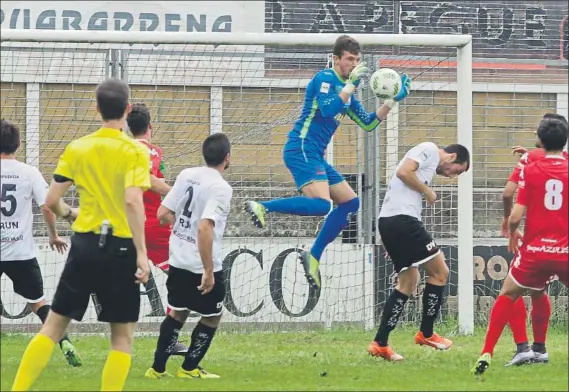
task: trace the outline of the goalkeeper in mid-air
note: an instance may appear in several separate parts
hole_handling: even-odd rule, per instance
[[[319,261],[326,246],[333,241],[348,223],[349,215],[357,212],[360,205],[359,198],[339,172],[325,160],[324,153],[343,116],[348,116],[366,131],[372,131],[384,120],[395,104],[407,97],[410,91],[410,80],[406,74],[402,75],[402,89],[393,99],[388,99],[377,111],[368,113],[357,99],[353,95],[362,75],[367,71],[365,63],[360,63],[360,45],[356,40],[343,34],[336,41],[333,48],[334,67],[317,72],[307,86],[304,103],[300,116],[288,136],[288,140],[284,148],[283,159],[303,196],[278,199],[265,202],[247,201],[244,208],[251,216],[254,224],[261,229],[265,226],[265,216],[269,213],[279,213],[306,216],[327,216],[323,225],[310,251],[302,251],[301,258],[308,282],[316,288],[320,288]],[[332,201],[338,206],[333,209]]]

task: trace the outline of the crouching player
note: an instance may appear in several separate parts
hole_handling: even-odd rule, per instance
[[[141,103],[132,105],[131,110],[127,117],[127,123],[134,138],[148,147],[150,154],[150,168],[151,188],[143,194],[143,198],[146,218],[145,223],[145,234],[148,259],[157,267],[167,274],[169,270],[169,241],[171,229],[169,224],[161,224],[157,217],[157,213],[161,203],[162,199],[172,188],[164,181],[165,173],[162,150],[157,146],[151,143],[152,131],[152,126],[150,113],[145,104]],[[185,355],[187,351],[187,347],[178,341],[172,351],[172,355]],[[171,309],[167,308],[167,315]]]
[[[546,154],[542,159],[525,166],[520,173],[518,196],[508,222],[510,235],[509,250],[517,255],[505,280],[501,292],[491,310],[490,320],[481,356],[472,370],[473,374],[482,375],[489,367],[495,346],[505,326],[515,310],[514,302],[527,290],[542,291],[553,276],[557,276],[564,285],[569,286],[568,234],[569,226],[567,192],[569,184],[568,160],[564,157],[562,151],[567,141],[567,124],[562,121],[554,119],[543,119],[538,128],[537,134]],[[523,215],[527,211],[524,232],[521,249],[518,249],[519,236],[516,234]]]

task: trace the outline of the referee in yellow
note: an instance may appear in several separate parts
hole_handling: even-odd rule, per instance
[[[144,234],[145,211],[143,204],[143,192],[150,187],[149,164],[149,151],[145,146],[122,132],[129,109],[129,87],[122,81],[110,79],[101,83],[96,89],[96,105],[103,122],[99,130],[69,143],[59,160],[47,197],[46,205],[58,216],[64,218],[75,218],[69,254],[54,296],[53,305],[41,330],[30,342],[22,358],[12,389],[17,391],[30,389],[49,361],[55,344],[62,338],[72,318],[81,321],[88,305],[91,293],[95,293],[101,306],[98,321],[111,323],[111,349],[103,370],[101,390],[119,391],[123,389],[130,368],[134,329],[139,316],[140,304],[140,283],[146,283],[149,271]],[[72,209],[61,200],[63,196],[73,183],[79,194],[79,210]]]

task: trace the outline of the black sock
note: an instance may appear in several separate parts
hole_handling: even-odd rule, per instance
[[[528,342],[523,342],[516,345],[517,347],[517,353],[522,352],[526,352],[530,350],[530,346],[529,346]]]
[[[36,313],[37,315],[40,319],[43,325],[44,323],[45,325],[45,321],[47,318],[51,306],[47,304],[38,309]],[[61,346],[63,341],[66,341],[64,340],[70,341],[67,334],[63,335],[65,336],[59,341],[60,348]]]
[[[532,346],[532,351],[537,352],[542,354],[546,353],[546,348],[545,344],[541,343],[536,343],[534,342]]]
[[[178,341],[180,331],[183,326],[183,323],[167,315],[161,324],[160,330],[160,334],[158,339],[157,346],[154,356],[154,361],[152,367],[156,372],[162,373],[165,371],[166,363],[175,345]]]
[[[208,350],[217,328],[208,327],[200,322],[198,322],[191,335],[191,344],[185,357],[182,367],[184,370],[189,371],[196,369],[201,361],[205,356]]]
[[[374,340],[381,346],[383,347],[387,346],[388,338],[391,331],[395,328],[406,303],[409,297],[395,289],[390,295],[384,306],[378,331]]]
[[[422,299],[423,311],[420,330],[427,339],[433,335],[433,328],[435,320],[439,312],[442,303],[444,286],[439,286],[427,283],[424,290]]]

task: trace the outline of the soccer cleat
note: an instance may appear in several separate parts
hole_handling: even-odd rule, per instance
[[[219,379],[220,377],[219,375],[215,374],[209,373],[202,368],[198,366],[197,368],[190,371],[184,370],[184,369],[180,367],[176,375],[176,377],[181,378],[189,378],[194,379],[198,378],[205,379]]]
[[[403,357],[388,346],[383,347],[373,340],[368,346],[367,350],[369,354],[376,357],[380,357],[388,361],[398,362],[403,360]]]
[[[519,366],[525,364],[531,363],[534,359],[535,358],[535,354],[528,346],[524,349],[516,352],[510,361],[505,365],[508,366]]]
[[[533,362],[536,363],[548,363],[549,358],[548,357],[548,353],[546,352],[539,352],[535,351],[534,354]]]
[[[478,376],[482,376],[486,370],[490,367],[491,360],[492,358],[491,354],[487,353],[484,353],[478,360],[475,366],[472,368],[471,373],[474,375]]]
[[[161,373],[157,371],[151,367],[151,368],[148,369],[145,374],[144,377],[152,379],[159,379],[165,377],[172,377],[172,375],[166,371],[165,371]]]
[[[188,350],[188,346],[185,345],[178,341],[174,346],[172,350],[171,355],[185,356],[187,354]]]
[[[63,340],[61,343],[61,350],[67,361],[69,365],[74,367],[78,367],[82,365],[82,359],[73,345],[69,340]]]
[[[438,350],[445,350],[450,349],[453,343],[452,341],[439,335],[435,333],[429,338],[424,337],[423,333],[420,330],[415,337],[415,343],[420,345],[424,345],[432,347]]]
[[[257,227],[261,229],[265,227],[265,220],[266,210],[264,206],[257,202],[253,201],[247,201],[244,206],[244,210],[250,214],[253,224]]]
[[[314,258],[308,251],[302,251],[300,257],[302,265],[305,271],[305,275],[309,284],[316,289],[320,289],[321,286],[319,268],[319,261]]]

